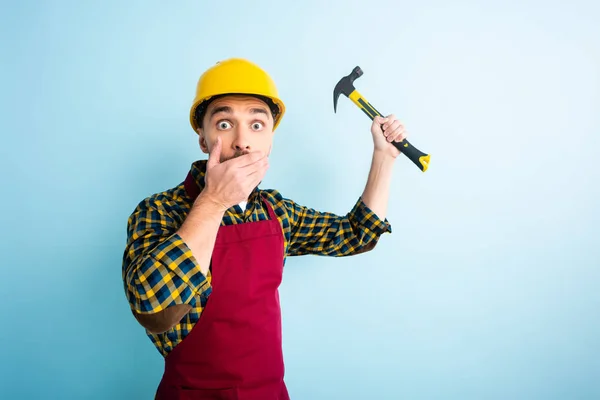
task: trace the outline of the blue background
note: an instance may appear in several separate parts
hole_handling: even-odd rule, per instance
[[[388,217],[394,229],[373,252],[345,259],[306,257],[288,260],[281,290],[288,386],[293,399],[600,399],[600,170],[597,159],[600,143],[600,6],[594,1],[419,1],[317,1],[285,2],[149,1],[120,2],[22,1],[3,4],[0,21],[1,78],[2,262],[0,324],[0,398],[7,399],[151,399],[162,372],[162,359],[130,314],[122,286],[121,267],[127,217],[140,199],[180,183],[193,160],[203,157],[187,118],[198,76],[218,60],[235,56],[250,58],[271,73],[289,110],[276,134],[271,167],[262,186],[277,188],[287,197],[320,210],[347,213],[365,186],[372,149],[368,118],[347,99],[341,97],[337,115],[332,110],[332,91],[336,82],[358,64],[365,72],[355,85],[383,114],[394,113],[405,123],[412,143],[432,155],[431,168],[424,174],[402,156],[395,165]]]

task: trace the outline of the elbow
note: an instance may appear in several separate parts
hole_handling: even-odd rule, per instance
[[[352,255],[356,255],[366,253],[371,251],[376,247],[377,241],[371,241],[357,248],[352,254]]]
[[[167,308],[158,312],[149,314],[141,314],[135,311],[133,311],[134,316],[140,325],[146,329],[150,334],[160,334],[168,331],[175,327],[187,313],[191,310],[192,306],[185,304],[178,304]]]

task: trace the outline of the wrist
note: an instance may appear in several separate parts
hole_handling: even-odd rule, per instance
[[[387,150],[375,149],[373,155],[373,160],[385,164],[393,164],[396,157],[388,151]]]
[[[179,228],[177,232],[190,247],[201,246],[201,241],[205,238],[199,232],[199,228],[213,227],[217,230],[222,220],[227,207],[210,196],[201,192],[194,202],[187,216]]]
[[[222,216],[229,207],[210,193],[202,191],[198,196],[194,203],[193,208],[199,207],[212,214],[218,215]]]

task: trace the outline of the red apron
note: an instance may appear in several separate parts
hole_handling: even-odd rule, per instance
[[[284,366],[282,348],[281,317],[278,288],[282,280],[284,253],[284,245],[282,228],[271,206],[262,198],[268,210],[270,220],[223,226],[219,228],[211,262],[212,292],[200,318],[192,330],[166,357],[164,374],[157,391],[157,399],[232,400],[290,400],[284,380]],[[186,192],[194,199],[200,191],[189,173],[185,183]]]

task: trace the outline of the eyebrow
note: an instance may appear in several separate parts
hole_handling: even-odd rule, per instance
[[[216,114],[223,112],[224,113],[233,113],[233,111],[231,107],[227,106],[218,106],[220,107],[216,107],[212,110],[210,114],[210,118],[211,118]]]
[[[266,115],[267,116],[269,115],[266,109],[261,107],[262,108],[254,108],[250,109],[250,113],[253,114],[257,114],[262,113]]]
[[[210,114],[210,118],[212,118],[215,114],[222,113],[227,113],[231,114],[233,113],[233,109],[231,107],[227,106],[218,106],[213,109]],[[250,108],[250,113],[253,114],[265,114],[265,117],[269,115],[266,109],[261,107]]]

